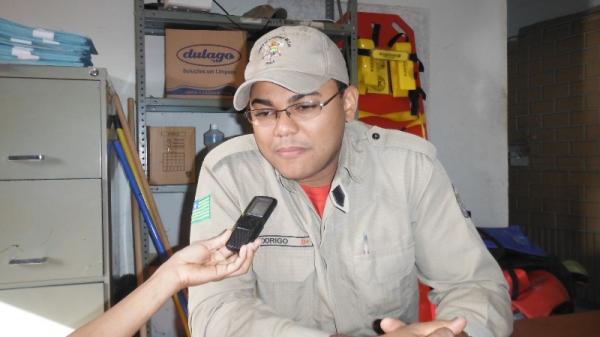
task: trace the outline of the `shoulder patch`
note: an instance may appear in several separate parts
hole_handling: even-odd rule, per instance
[[[211,198],[210,193],[204,197],[194,200],[191,219],[191,224],[194,225],[211,218]]]
[[[425,139],[409,133],[398,130],[385,129],[377,126],[372,126],[367,132],[368,139],[372,144],[385,146],[402,148],[411,151],[418,152],[424,154],[434,160],[436,156],[436,149],[433,144]]]

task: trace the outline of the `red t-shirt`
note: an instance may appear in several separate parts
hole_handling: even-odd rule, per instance
[[[331,185],[321,186],[323,187],[313,187],[302,185],[301,186],[307,195],[317,211],[318,215],[322,217],[327,198],[331,187]]]

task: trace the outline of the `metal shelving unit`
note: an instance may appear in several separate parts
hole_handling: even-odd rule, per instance
[[[213,29],[217,28],[230,29],[241,29],[253,32],[275,28],[284,25],[308,25],[322,30],[328,35],[333,36],[349,36],[353,31],[351,24],[340,24],[324,21],[279,19],[271,19],[249,18],[237,16],[229,16],[211,13],[179,11],[160,9],[152,10],[144,9],[144,31],[146,35],[164,35],[165,26],[189,27],[203,29]]]
[[[151,114],[155,119],[155,114],[161,115],[183,113],[235,113],[230,99],[217,100],[197,99],[183,99],[148,97],[146,89],[146,73],[145,36],[164,36],[165,28],[230,30],[231,29],[242,29],[247,31],[251,41],[269,30],[284,25],[307,25],[321,30],[334,40],[343,42],[345,56],[348,64],[351,83],[357,85],[358,81],[357,68],[357,0],[348,0],[347,5],[347,12],[346,23],[333,23],[334,13],[334,0],[325,0],[325,13],[327,20],[312,21],[304,20],[260,19],[201,12],[169,10],[163,9],[149,9],[144,7],[144,0],[134,0],[135,58],[136,80],[135,92],[137,115],[137,129],[135,135],[137,139],[139,156],[144,170],[147,171],[147,117]],[[187,193],[193,185],[169,185],[167,186],[151,186],[151,192],[156,193]],[[142,226],[144,261],[145,265],[150,262],[148,233],[146,227]]]
[[[163,185],[159,186],[151,186],[151,191],[155,193],[185,193],[191,185]]]
[[[258,19],[201,12],[181,11],[158,9],[145,9],[143,0],[135,0],[135,39],[136,89],[138,150],[143,167],[147,169],[146,126],[146,114],[156,112],[166,113],[175,112],[224,113],[233,112],[230,100],[205,100],[173,99],[146,97],[145,36],[150,35],[164,36],[165,27],[176,28],[213,29],[244,29],[251,33],[261,32],[284,25],[307,25],[320,29],[335,40],[343,40],[346,47],[344,51],[348,63],[351,83],[357,84],[357,47],[356,43],[357,35],[356,25],[357,19],[357,0],[348,1],[349,22],[343,24],[324,21],[268,19]],[[326,0],[326,15],[328,19],[332,19],[334,9],[333,0]]]
[[[229,100],[182,99],[162,98],[148,97],[150,98],[146,98],[146,113],[157,112],[174,113],[193,112],[218,113],[227,112],[231,112],[232,102]]]

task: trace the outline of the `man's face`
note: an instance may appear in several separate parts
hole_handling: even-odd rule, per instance
[[[349,87],[343,95],[337,95],[326,105],[318,115],[308,120],[295,120],[293,115],[289,116],[284,112],[280,112],[277,120],[271,125],[253,125],[254,134],[258,147],[262,154],[284,177],[295,180],[302,184],[315,187],[324,186],[330,184],[336,171],[344,130],[345,123],[353,119],[356,107],[356,91],[355,87]],[[266,108],[283,109],[293,104],[308,101],[322,102],[331,97],[339,90],[335,81],[329,80],[318,91],[305,95],[299,95],[271,82],[258,82],[253,85],[250,94],[250,108],[255,109]]]

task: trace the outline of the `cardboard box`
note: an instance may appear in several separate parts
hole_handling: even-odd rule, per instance
[[[189,184],[194,183],[196,179],[195,160],[196,151],[195,138],[195,127],[148,127],[149,157],[149,181],[151,185],[160,185]]]
[[[185,30],[166,29],[165,38],[165,92],[167,97],[182,98],[211,98],[232,97],[236,89],[243,81],[243,74],[247,61],[246,32],[242,31]]]
[[[164,0],[164,8],[183,8],[195,10],[210,11],[212,4],[212,0]]]

